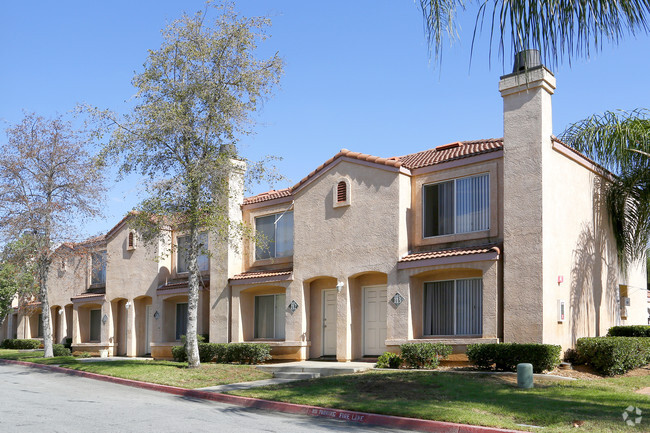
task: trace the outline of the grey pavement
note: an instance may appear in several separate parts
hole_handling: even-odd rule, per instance
[[[139,432],[147,431],[168,432],[202,431],[227,432],[277,432],[288,433],[309,431],[314,432],[381,432],[398,431],[386,428],[360,425],[336,420],[258,410],[168,394],[16,365],[0,365],[0,431],[9,433],[16,432]]]

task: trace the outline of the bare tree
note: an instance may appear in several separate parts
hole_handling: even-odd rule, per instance
[[[236,147],[238,137],[251,133],[252,114],[277,83],[282,72],[283,61],[276,54],[261,60],[255,57],[257,44],[266,38],[265,30],[270,24],[269,19],[239,17],[230,3],[216,5],[217,17],[209,19],[213,9],[208,2],[206,9],[191,16],[185,14],[164,29],[161,48],[150,51],[143,72],[133,77],[137,104],[130,115],[121,117],[109,112],[89,109],[111,132],[110,140],[103,152],[104,158],[121,157],[121,174],[138,172],[150,178],[149,197],[137,207],[135,222],[144,240],[158,239],[168,229],[186,233],[190,239],[183,247],[177,246],[177,254],[184,254],[188,272],[188,315],[186,345],[189,367],[200,366],[197,341],[198,291],[201,273],[197,257],[208,252],[198,232],[209,231],[221,239],[227,238],[231,225],[225,208],[229,194],[228,179],[233,175],[241,175],[242,166],[234,161],[242,159]],[[259,164],[252,171],[258,175],[265,173]]]
[[[58,117],[47,119],[32,113],[26,115],[21,122],[6,129],[8,140],[0,145],[0,235],[5,243],[19,239],[27,232],[34,241],[32,260],[34,265],[42,311],[45,357],[52,357],[52,332],[47,286],[48,273],[56,244],[72,237],[81,218],[99,215],[104,190],[101,173],[97,168],[87,150],[83,134],[73,130],[71,124]]]

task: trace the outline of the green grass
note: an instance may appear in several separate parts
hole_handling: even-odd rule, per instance
[[[613,378],[598,380],[560,381],[545,379],[536,381],[536,388],[529,390],[518,390],[512,380],[503,376],[412,371],[388,372],[375,371],[359,374],[324,378],[232,392],[237,395],[341,409],[515,429],[527,429],[517,424],[527,424],[545,427],[533,431],[552,432],[564,432],[572,429],[572,421],[577,420],[585,421],[579,431],[590,432],[619,432],[650,431],[650,396],[633,393],[637,389],[650,386],[650,376]],[[630,405],[639,407],[647,416],[637,428],[629,427],[622,422],[622,412]]]
[[[67,368],[123,378],[192,389],[225,384],[267,379],[271,377],[271,374],[257,370],[254,366],[221,364],[203,364],[197,369],[188,369],[186,364],[168,361],[147,361],[131,360],[82,362],[74,357],[63,357],[43,358],[43,351],[23,352],[16,350],[0,349],[0,358],[18,360],[42,364],[57,365]]]

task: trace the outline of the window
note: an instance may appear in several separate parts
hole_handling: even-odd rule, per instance
[[[427,336],[470,335],[482,335],[482,279],[461,279],[456,280],[426,283],[424,290],[424,321],[423,334]]]
[[[90,332],[89,341],[94,342],[99,342],[101,339],[101,309],[91,309],[90,312]]]
[[[254,338],[281,339],[285,339],[285,316],[284,312],[285,308],[285,294],[277,294],[273,295],[255,296],[255,319]]]
[[[256,234],[261,236],[256,246],[255,257],[257,260],[264,259],[286,257],[293,255],[293,211],[288,211],[283,213],[260,217],[255,218]]]
[[[182,335],[186,335],[187,331],[188,309],[188,303],[176,303],[176,326],[175,339],[180,340]]]
[[[106,280],[106,265],[107,251],[101,251],[92,253],[92,268],[91,285],[98,285],[105,284]]]
[[[176,251],[177,262],[176,273],[184,273],[188,272],[187,253],[189,252],[190,240],[190,235],[185,236],[178,236],[177,239],[177,253]],[[197,264],[200,272],[207,271],[209,270],[209,258],[207,253],[208,245],[208,235],[206,231],[198,235],[200,247],[199,248],[199,255],[197,258]]]
[[[458,179],[423,186],[423,223],[424,237],[429,237],[489,230],[489,173]]]

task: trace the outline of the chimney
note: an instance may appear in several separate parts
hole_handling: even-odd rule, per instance
[[[500,77],[499,90],[503,98],[504,148],[503,170],[504,230],[503,337],[505,342],[543,342],[543,220],[544,198],[543,188],[544,162],[549,160],[552,149],[552,115],[551,98],[557,85],[554,75],[540,63],[540,56],[538,50],[524,50],[515,56],[513,73]]]

